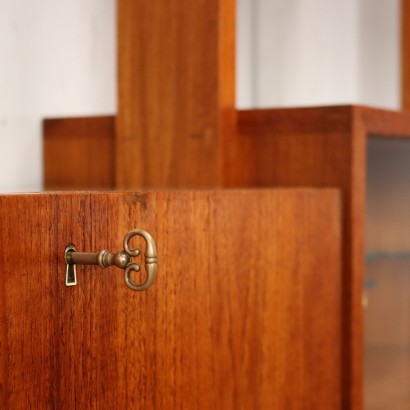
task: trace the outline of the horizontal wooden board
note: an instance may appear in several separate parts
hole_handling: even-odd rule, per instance
[[[222,185],[223,153],[225,143],[232,138],[236,130],[235,113],[235,0],[169,0],[165,1],[117,0],[118,76],[118,109],[116,127],[116,188],[123,189],[215,188]]]
[[[113,116],[49,119],[44,120],[43,125],[44,149],[44,189],[49,190],[73,190],[96,189],[108,190],[114,188],[114,124],[115,120]]]

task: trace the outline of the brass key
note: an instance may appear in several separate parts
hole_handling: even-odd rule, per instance
[[[71,244],[67,246],[65,250],[66,272],[66,277],[65,286],[73,286],[77,285],[76,265],[97,265],[104,269],[110,266],[116,266],[125,270],[124,279],[127,286],[133,290],[140,291],[148,289],[153,283],[155,279],[157,270],[157,254],[155,242],[149,233],[140,229],[135,229],[130,231],[125,235],[123,245],[125,249],[114,254],[104,250],[98,253],[85,253],[77,252],[76,247]],[[130,277],[131,271],[140,272],[140,265],[136,263],[132,263],[132,258],[140,255],[139,249],[132,249],[130,245],[130,240],[135,236],[143,237],[146,243],[145,258],[145,268],[147,275],[145,282],[141,284],[136,284]]]

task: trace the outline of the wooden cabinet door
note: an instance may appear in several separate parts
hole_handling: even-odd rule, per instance
[[[126,193],[54,193],[0,196],[0,298],[0,373],[1,409],[245,409],[339,409],[341,401],[341,255],[339,194],[333,190],[245,190],[241,191]],[[79,251],[121,250],[124,234],[133,227],[147,230],[157,242],[158,272],[154,285],[145,292],[132,291],[124,284],[123,271],[115,267],[77,266],[77,286],[65,287],[64,248],[72,242]]]

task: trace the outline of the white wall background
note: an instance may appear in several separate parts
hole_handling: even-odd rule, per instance
[[[400,108],[400,37],[400,0],[359,0],[359,34],[360,44],[358,70],[357,77],[359,81],[358,87],[359,91],[358,102],[362,104],[398,109]]]
[[[115,0],[0,0],[0,192],[19,191],[34,191],[42,189],[42,155],[41,120],[46,117],[85,115],[115,113]]]
[[[399,0],[238,0],[238,34],[239,46],[237,56],[237,103],[238,107],[296,106],[338,104],[367,104],[390,108],[399,108]]]
[[[360,103],[392,108],[399,107],[399,0],[238,0],[237,105],[243,107],[310,105],[342,103]],[[42,190],[42,158],[41,119],[47,117],[110,114],[115,113],[115,77],[115,0],[0,0],[0,192]]]

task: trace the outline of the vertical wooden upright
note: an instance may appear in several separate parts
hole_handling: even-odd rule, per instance
[[[116,119],[116,175],[115,180],[117,188],[195,188],[219,186],[223,184],[225,139],[233,133],[235,128],[235,99],[234,58],[235,0],[118,0],[118,113]]]

